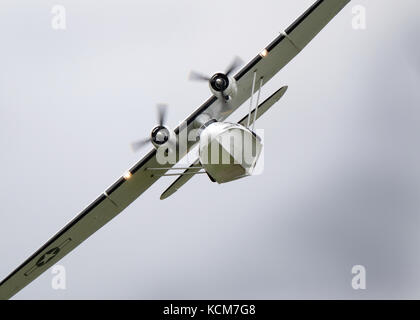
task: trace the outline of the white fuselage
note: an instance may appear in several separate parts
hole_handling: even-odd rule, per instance
[[[262,149],[262,144],[260,138],[247,128],[237,123],[219,122],[213,122],[204,128],[200,133],[199,156],[200,162],[202,166],[211,177],[218,183],[223,183],[238,179],[252,174]]]

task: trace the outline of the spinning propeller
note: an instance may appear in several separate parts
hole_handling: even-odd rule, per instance
[[[158,125],[153,128],[149,137],[142,139],[136,141],[131,144],[133,151],[137,151],[146,145],[150,142],[156,147],[164,144],[168,141],[170,137],[170,133],[169,129],[165,125],[166,118],[167,112],[167,104],[157,104]]]
[[[226,98],[224,94],[225,90],[229,88],[230,82],[230,75],[239,67],[244,63],[240,57],[235,57],[228,67],[224,73],[217,73],[212,76],[208,76],[201,73],[195,71],[191,71],[189,76],[189,80],[196,81],[205,81],[209,82],[210,87],[216,92],[220,93]]]

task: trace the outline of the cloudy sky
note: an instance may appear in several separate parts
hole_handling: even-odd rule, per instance
[[[351,2],[308,47],[265,86],[262,93],[265,98],[282,85],[290,85],[285,97],[256,124],[264,132],[264,174],[222,185],[212,184],[205,175],[195,177],[171,198],[160,202],[159,196],[173,180],[169,177],[161,179],[128,208],[61,261],[66,270],[67,290],[54,290],[51,285],[52,273],[48,271],[15,296],[16,299],[159,299],[400,298],[420,298],[420,98],[419,1],[361,0]],[[147,136],[156,120],[155,105],[161,101],[169,104],[169,125],[174,127],[210,96],[207,84],[188,82],[187,77],[191,69],[209,73],[221,70],[238,54],[246,62],[253,57],[312,4],[313,0],[262,0],[258,2],[245,0],[63,1],[4,1],[0,5],[0,151],[0,279],[5,277],[143,156],[148,150],[133,154],[128,146],[132,141]],[[351,285],[353,265],[363,265],[367,272],[367,290],[354,290]],[[66,8],[66,30],[53,30],[51,8],[58,4]],[[352,9],[356,4],[366,7],[366,30],[354,30]],[[246,113],[248,106],[244,106],[234,115],[236,120]]]

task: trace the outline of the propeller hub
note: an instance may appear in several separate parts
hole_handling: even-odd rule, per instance
[[[229,81],[228,76],[222,73],[217,73],[211,77],[210,82],[211,87],[216,91],[221,92],[225,91],[228,87],[229,85]]]
[[[169,139],[170,133],[168,129],[164,126],[159,126],[161,125],[154,127],[151,133],[151,139],[153,142],[154,143],[158,145],[162,145],[168,141]]]

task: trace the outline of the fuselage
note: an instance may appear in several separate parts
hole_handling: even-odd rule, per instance
[[[251,175],[257,162],[263,147],[260,139],[257,135],[247,128],[237,123],[219,122],[214,121],[204,127],[200,133],[199,152],[199,159],[202,166],[213,180],[219,183],[223,183],[227,182]]]

